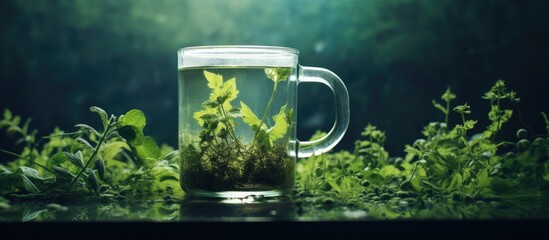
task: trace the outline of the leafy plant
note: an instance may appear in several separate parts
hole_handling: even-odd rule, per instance
[[[268,189],[272,186],[284,185],[287,189],[292,186],[293,164],[287,153],[286,141],[280,141],[287,133],[291,126],[293,110],[284,105],[276,115],[272,116],[273,124],[269,127],[266,120],[276,94],[278,84],[286,80],[290,73],[290,68],[266,68],[264,71],[268,79],[273,80],[273,89],[266,108],[260,120],[246,103],[240,100],[240,108],[233,106],[232,102],[237,99],[239,92],[236,86],[236,79],[232,78],[224,81],[223,76],[204,70],[203,73],[211,92],[208,99],[202,103],[203,109],[194,113],[193,117],[203,129],[200,133],[199,140],[183,143],[181,155],[183,166],[183,174],[184,182],[192,188],[232,190],[241,189]],[[236,134],[236,126],[239,119],[250,127],[254,134],[251,143],[244,142],[243,137]]]
[[[457,96],[448,88],[441,98],[446,103],[442,105],[433,100],[433,106],[444,114],[444,122],[431,122],[421,131],[426,139],[418,139],[412,144],[405,147],[406,157],[390,157],[383,147],[385,134],[369,124],[362,133],[363,139],[356,142],[353,154],[344,151],[312,157],[306,161],[298,162],[297,168],[298,186],[296,190],[296,200],[301,201],[300,196],[316,196],[315,204],[323,204],[326,198],[336,198],[335,202],[339,202],[358,207],[358,209],[371,208],[379,209],[380,204],[384,205],[381,217],[407,217],[406,211],[422,211],[420,206],[435,205],[477,201],[499,201],[510,204],[518,200],[549,201],[549,190],[548,137],[539,137],[534,140],[535,144],[531,144],[525,129],[517,131],[518,142],[496,141],[496,135],[512,115],[512,110],[503,108],[503,99],[515,104],[519,101],[514,92],[507,89],[503,81],[499,80],[484,96],[492,107],[487,117],[492,121],[486,130],[475,133],[476,120],[466,118],[471,112],[471,107],[466,103],[452,108],[461,118],[461,123],[449,127],[449,116],[451,112],[451,101]],[[548,127],[549,123],[545,114],[542,114]],[[513,147],[514,151],[506,152]],[[333,204],[334,200],[327,203]]]
[[[66,133],[58,129],[48,136],[43,137],[40,141],[34,142],[36,131],[28,132],[29,120],[21,128],[19,125],[20,117],[12,115],[9,110],[5,110],[4,118],[0,123],[0,128],[5,128],[9,134],[17,133],[20,137],[17,143],[24,143],[25,147],[20,154],[3,150],[1,151],[16,158],[6,166],[1,166],[0,181],[0,194],[27,197],[85,196],[107,198],[147,195],[159,193],[181,195],[181,191],[177,188],[179,170],[175,156],[170,147],[160,148],[152,137],[143,135],[143,130],[146,124],[146,118],[140,110],[133,109],[118,117],[113,115],[109,117],[103,109],[91,106],[90,111],[97,113],[101,121],[102,127],[100,131],[87,124],[77,124],[78,131]],[[43,140],[48,141],[44,144],[39,144]]]
[[[499,81],[484,95],[491,107],[487,117],[492,123],[485,129],[478,129],[477,121],[468,118],[473,108],[466,103],[452,107],[456,95],[448,88],[441,98],[445,104],[433,103],[434,107],[444,113],[444,122],[429,122],[421,132],[424,137],[405,147],[405,157],[391,157],[384,147],[386,133],[368,124],[355,144],[355,151],[342,151],[315,156],[297,162],[295,187],[291,197],[305,216],[345,216],[353,218],[485,218],[486,209],[524,209],[516,207],[527,201],[542,210],[549,200],[549,119],[545,113],[541,113],[546,125],[546,134],[538,135],[519,128],[516,141],[497,140],[497,135],[514,113],[503,106],[505,101],[516,105],[519,99],[514,92],[508,90],[503,81]],[[260,119],[243,101],[238,108],[231,104],[238,96],[235,78],[224,81],[222,76],[204,71],[211,92],[202,109],[193,115],[202,130],[196,141],[185,144],[179,154],[167,146],[158,146],[154,140],[142,133],[147,121],[140,110],[131,110],[119,117],[109,116],[102,110],[95,107],[90,108],[100,116],[102,127],[101,132],[86,124],[77,124],[78,131],[66,132],[56,129],[49,135],[36,140],[36,132],[29,128],[30,120],[23,121],[6,109],[0,127],[24,147],[20,153],[0,151],[16,159],[0,166],[0,210],[10,208],[10,198],[58,198],[71,196],[103,199],[128,198],[134,199],[146,195],[168,199],[183,196],[178,184],[180,177],[201,187],[235,189],[247,188],[247,183],[280,184],[281,179],[291,181],[294,168],[287,155],[284,136],[292,125],[291,109],[284,105],[273,117],[273,124],[267,124],[268,106]],[[255,133],[253,140],[247,143],[234,130],[240,119]],[[273,82],[273,97],[276,90],[277,81],[282,81],[285,71],[267,70],[266,74]],[[24,219],[31,220],[57,206],[47,206],[25,212]],[[163,219],[159,211],[166,211],[169,219],[174,218],[175,209],[161,205],[148,214]],[[458,114],[461,122],[454,124],[450,123],[450,114]],[[179,156],[187,160],[181,162],[183,170],[181,177],[177,160]],[[326,133],[318,132],[312,139],[318,139]],[[518,216],[524,213],[510,211],[511,216]]]

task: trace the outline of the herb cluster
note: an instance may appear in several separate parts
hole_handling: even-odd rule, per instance
[[[377,217],[409,217],[427,209],[459,203],[494,204],[516,204],[523,201],[548,203],[549,199],[549,137],[549,121],[544,113],[542,114],[547,125],[547,133],[534,139],[532,134],[523,129],[517,130],[517,142],[497,141],[496,136],[506,122],[511,118],[513,111],[504,107],[505,100],[508,104],[516,104],[519,100],[514,92],[507,89],[504,82],[499,79],[483,97],[488,100],[491,107],[488,117],[492,123],[484,130],[475,129],[476,121],[466,117],[471,113],[471,107],[466,103],[452,108],[451,101],[457,97],[449,88],[442,96],[443,104],[433,101],[433,106],[444,114],[444,122],[431,122],[421,131],[425,138],[416,140],[413,144],[405,146],[406,157],[390,157],[382,146],[386,140],[384,132],[371,125],[367,126],[362,133],[363,139],[356,141],[354,152],[344,151],[315,156],[305,161],[300,161],[297,166],[298,185],[294,190],[295,200],[310,204],[303,205],[312,208],[332,205],[337,202],[378,213],[383,212]],[[461,117],[462,122],[449,126],[449,116],[453,111]]]
[[[260,119],[245,102],[240,101],[239,107],[233,106],[233,101],[238,98],[239,91],[236,86],[236,79],[232,78],[224,81],[223,76],[204,70],[203,72],[211,92],[208,99],[202,103],[203,109],[194,113],[193,117],[202,128],[198,139],[188,142],[181,141],[182,184],[191,191],[195,189],[210,191],[267,190],[279,188],[288,190],[293,186],[294,166],[293,161],[287,154],[288,131],[293,121],[293,110],[284,104],[272,118],[273,125],[268,127],[267,118],[277,91],[278,84],[286,80],[291,72],[291,68],[266,68],[264,71],[267,78],[273,82],[273,88],[265,110]],[[247,142],[235,132],[239,119],[248,126],[253,135],[251,142]]]
[[[432,105],[444,115],[444,122],[431,122],[421,131],[424,137],[405,147],[405,157],[391,157],[383,146],[386,140],[385,133],[371,125],[366,126],[360,139],[356,141],[354,152],[344,151],[325,154],[298,161],[296,168],[296,185],[291,197],[306,213],[313,214],[319,209],[335,209],[346,214],[349,209],[359,210],[351,213],[357,217],[371,216],[384,218],[435,217],[477,217],[478,211],[467,213],[468,207],[462,207],[458,213],[450,205],[457,204],[479,208],[494,207],[504,204],[536,203],[543,208],[549,201],[549,118],[543,113],[547,133],[538,135],[519,128],[516,141],[500,141],[496,136],[514,113],[510,107],[520,102],[515,93],[507,89],[503,81],[497,81],[483,97],[491,105],[487,117],[492,123],[485,129],[478,129],[476,120],[467,118],[473,109],[468,104],[452,105],[457,96],[448,88],[441,98],[442,104],[434,100]],[[159,147],[151,137],[144,136],[145,118],[140,110],[132,110],[119,117],[109,116],[100,108],[92,107],[91,111],[96,112],[102,121],[101,132],[86,124],[78,124],[76,132],[64,132],[58,129],[37,141],[37,132],[29,129],[30,120],[23,121],[6,109],[0,127],[24,147],[20,154],[2,150],[3,156],[11,156],[16,159],[0,167],[0,195],[5,198],[39,197],[54,198],[78,197],[110,199],[121,198],[134,199],[145,194],[168,197],[180,197],[178,154],[166,146]],[[270,180],[255,179],[281,170],[276,168],[277,161],[284,161],[288,158],[285,148],[280,148],[277,142],[292,124],[287,118],[292,112],[284,106],[273,118],[274,124],[269,127],[264,123],[269,106],[260,120],[242,101],[237,108],[230,103],[238,96],[234,78],[224,81],[221,75],[204,72],[212,92],[203,109],[194,115],[203,128],[198,141],[185,145],[180,156],[189,160],[182,162],[187,174],[196,174],[190,169],[199,168],[210,175],[183,175],[182,178],[195,178],[202,184],[215,180],[214,184],[231,179],[232,183],[242,179],[266,183]],[[233,131],[239,117],[256,132],[252,143],[247,144]],[[282,73],[269,70],[266,75],[274,82],[273,95]],[[450,125],[450,114],[457,114],[462,121]],[[9,206],[4,198],[0,198],[0,207]],[[313,137],[318,139],[323,133],[319,133]]]
[[[29,131],[30,118],[21,125],[21,117],[12,115],[9,110],[5,110],[4,117],[0,122],[0,129],[6,129],[7,134],[19,140],[15,142],[24,145],[22,152],[18,153],[2,150],[2,154],[16,158],[5,165],[0,165],[0,195],[12,197],[41,197],[45,198],[76,197],[109,199],[120,198],[135,198],[146,195],[159,194],[166,196],[183,196],[178,186],[179,167],[176,153],[168,146],[159,147],[152,137],[143,135],[143,130],[146,124],[146,119],[142,111],[134,109],[121,116],[108,115],[103,109],[91,106],[90,111],[97,113],[102,125],[100,130],[86,124],[74,125],[79,130],[72,132],[66,132],[56,129],[51,134],[36,141],[36,131]]]

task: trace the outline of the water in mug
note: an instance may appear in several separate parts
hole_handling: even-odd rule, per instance
[[[293,107],[296,103],[288,102],[288,95],[293,94],[295,83],[288,78],[296,68],[238,67],[179,68],[179,94],[180,98],[179,121],[179,148],[181,160],[181,186],[188,192],[208,196],[214,196],[221,192],[260,193],[264,195],[278,195],[291,190],[293,186],[295,166],[295,158],[288,156],[290,136],[295,136],[295,119]]]

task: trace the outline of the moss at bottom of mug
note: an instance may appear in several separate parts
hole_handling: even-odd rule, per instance
[[[276,143],[272,148],[265,150],[247,146],[239,146],[235,143],[227,145],[220,145],[198,149],[192,143],[181,147],[181,181],[183,189],[190,191],[194,190],[215,192],[232,191],[270,191],[275,190],[283,192],[288,192],[293,188],[295,169],[295,162],[292,158],[288,156],[286,145],[281,143]]]

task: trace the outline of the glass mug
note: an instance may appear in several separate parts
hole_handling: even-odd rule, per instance
[[[273,197],[290,193],[294,184],[296,158],[307,157],[327,152],[341,140],[349,124],[349,101],[347,89],[341,79],[331,71],[321,68],[299,66],[298,61],[298,50],[284,47],[258,46],[201,46],[182,48],[178,52],[179,90],[179,128],[178,139],[181,168],[180,184],[183,190],[189,194],[196,196],[232,198],[241,198],[251,196]],[[336,116],[335,122],[330,132],[322,138],[312,141],[301,141],[296,138],[297,86],[303,82],[313,82],[325,84],[334,92]]]

